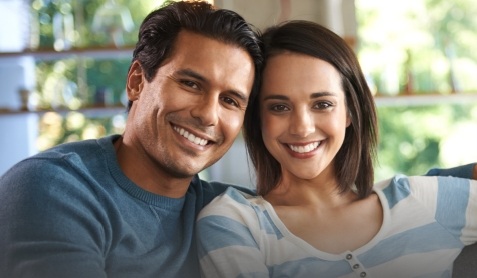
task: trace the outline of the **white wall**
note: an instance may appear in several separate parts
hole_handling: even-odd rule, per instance
[[[285,20],[289,20],[300,19],[313,21],[323,25],[342,36],[349,37],[356,37],[356,26],[355,7],[354,0],[215,0],[214,3],[217,7],[233,10],[237,12],[258,28],[263,30],[265,28]]]
[[[0,137],[0,176],[4,173],[17,162],[37,152],[35,145],[38,127],[38,116],[35,114],[14,114],[10,115],[0,115],[0,129],[2,134]]]
[[[38,115],[27,113],[11,113],[13,114],[0,113],[0,176],[16,162],[37,152],[35,145],[35,141],[38,134]],[[32,57],[0,57],[0,109],[16,111],[21,108],[21,103],[18,91],[21,89],[29,89],[34,88],[35,82],[35,63]],[[29,1],[17,0],[0,0],[0,52],[18,52],[23,50],[28,43],[28,5]]]

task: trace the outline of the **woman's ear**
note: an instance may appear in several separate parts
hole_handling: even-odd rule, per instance
[[[142,68],[138,60],[134,61],[128,73],[127,80],[126,88],[127,90],[127,94],[129,101],[134,101],[138,99],[142,90],[144,86],[145,79]]]
[[[347,108],[346,123],[346,127],[349,127],[351,123],[352,115],[350,110],[348,109]]]

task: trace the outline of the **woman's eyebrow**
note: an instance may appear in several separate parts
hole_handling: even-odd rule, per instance
[[[290,99],[286,96],[277,94],[275,95],[269,95],[265,97],[264,96],[264,100],[274,99],[275,100],[286,100]]]
[[[336,96],[336,94],[326,91],[322,91],[324,92],[319,92],[311,93],[310,95],[310,99],[319,98],[319,97],[328,96]],[[285,96],[286,95],[275,94],[273,95],[269,95],[265,97],[264,96],[264,100],[274,99],[275,100],[289,100],[289,97]]]
[[[325,96],[335,96],[337,95],[331,92],[325,91],[321,92],[312,93],[310,96],[310,99],[317,98]]]

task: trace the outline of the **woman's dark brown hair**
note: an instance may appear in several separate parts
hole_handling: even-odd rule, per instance
[[[356,185],[357,192],[360,198],[364,198],[370,194],[374,180],[373,162],[375,158],[377,139],[377,124],[375,103],[357,59],[353,51],[342,38],[331,31],[320,25],[309,21],[296,20],[283,23],[265,30],[262,37],[264,45],[265,63],[272,56],[285,52],[292,52],[311,56],[327,62],[334,66],[340,74],[343,88],[345,93],[347,107],[352,123],[347,127],[344,141],[334,160],[340,193],[346,192]],[[268,151],[264,145],[261,130],[260,106],[259,97],[250,102],[245,116],[244,127],[244,135],[249,155],[254,166],[257,179],[257,193],[264,196],[277,185],[281,178],[281,168],[279,163]]]

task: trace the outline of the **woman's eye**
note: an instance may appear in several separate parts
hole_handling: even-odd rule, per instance
[[[324,109],[325,109],[329,108],[333,106],[332,103],[326,102],[319,102],[314,105],[315,107],[315,108],[323,110]]]
[[[287,111],[289,110],[287,106],[280,104],[279,105],[275,105],[270,107],[270,110],[273,111],[279,112],[283,111]]]

